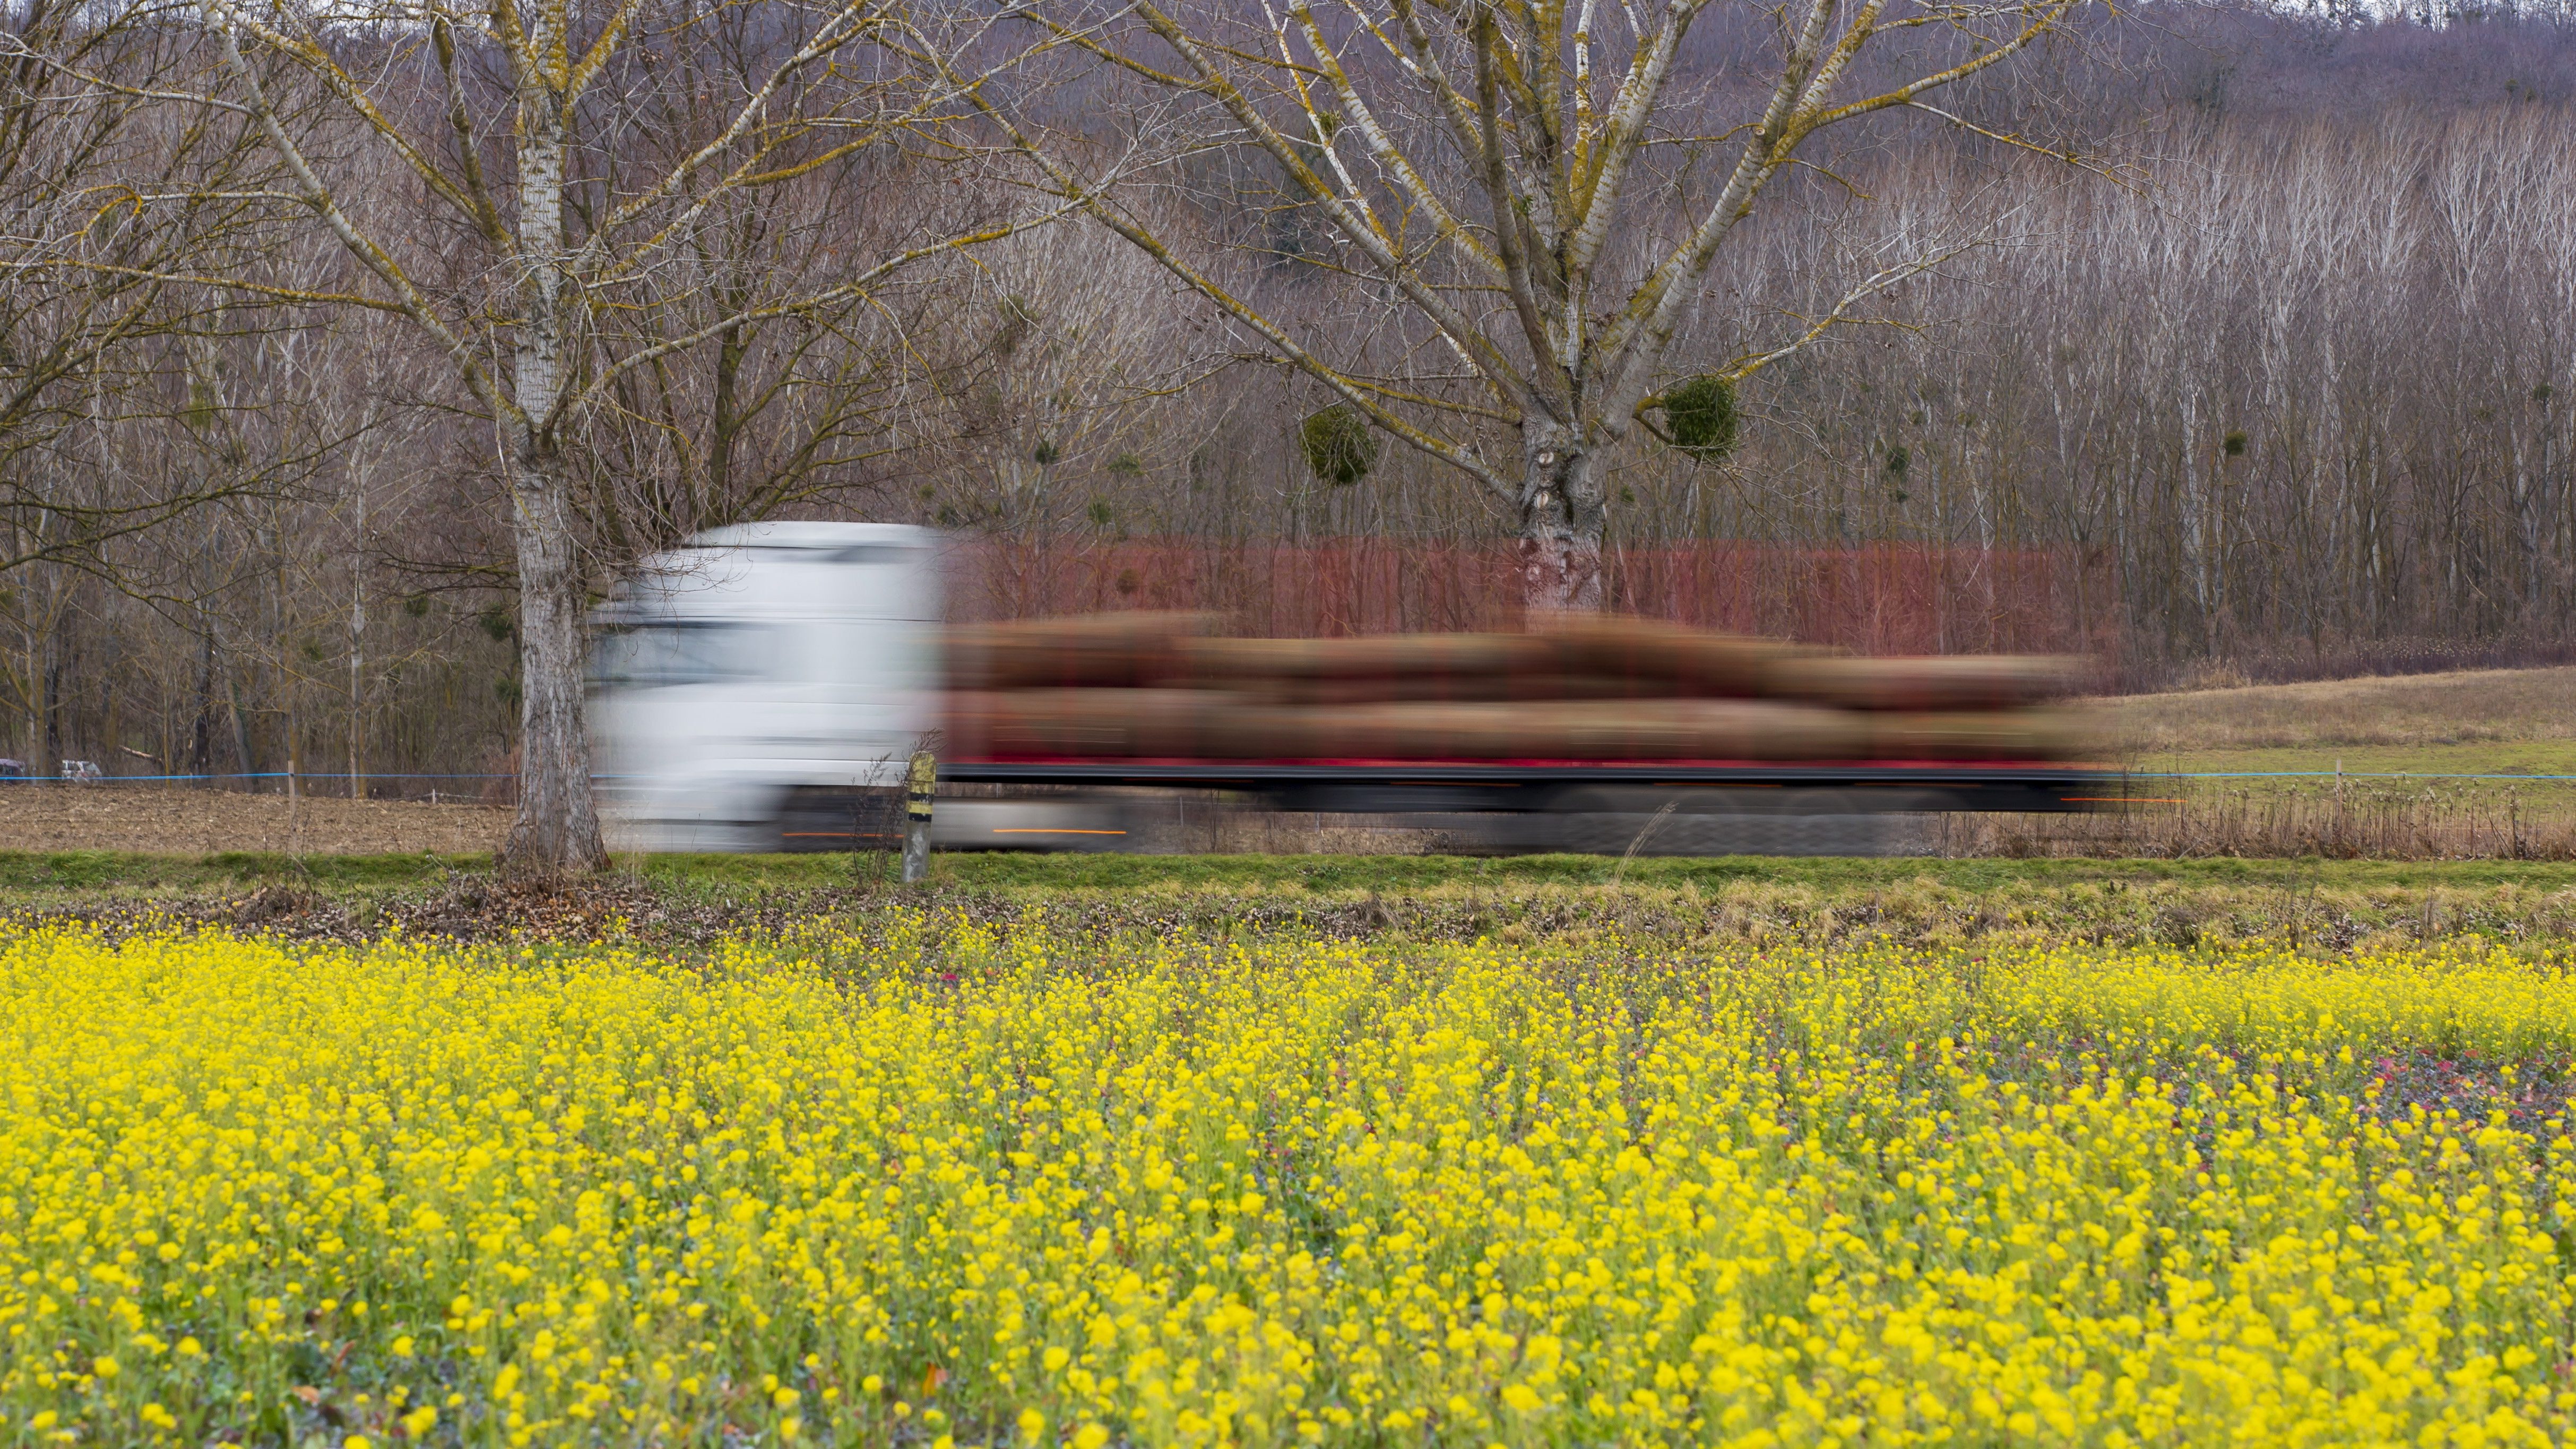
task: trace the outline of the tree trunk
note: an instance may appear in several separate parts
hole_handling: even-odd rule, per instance
[[[347,746],[348,794],[353,801],[366,798],[363,770],[365,734],[365,696],[363,668],[366,620],[365,597],[365,551],[367,544],[367,498],[363,471],[357,479],[356,506],[356,548],[351,559],[352,581],[349,621],[349,720]]]
[[[61,735],[59,713],[60,662],[50,631],[46,640],[46,658],[41,691],[41,716],[40,755],[30,762],[30,773],[60,775]]]
[[[519,416],[501,421],[509,453],[520,601],[522,727],[518,808],[501,865],[512,876],[549,879],[592,873],[607,863],[590,780],[583,691],[585,591],[576,552],[573,502],[563,454],[550,428],[570,371],[566,281],[562,273],[566,119],[561,95],[536,76],[524,76],[520,96],[519,235],[527,260],[522,276],[510,382]]]
[[[354,800],[366,798],[365,780],[362,771],[365,721],[362,646],[363,612],[361,607],[353,610],[352,642],[349,669],[349,719],[347,743],[348,796]]]
[[[201,789],[214,789],[214,717],[216,710],[214,687],[215,648],[211,623],[206,621],[202,607],[199,613],[199,628],[202,648],[195,714],[191,736],[191,769],[197,777],[196,786]]]
[[[519,803],[502,864],[510,875],[544,878],[591,873],[607,862],[590,781],[590,759],[584,720],[583,675],[585,594],[576,557],[570,503],[560,458],[536,445],[522,449],[513,478],[520,599],[522,725]]]
[[[241,702],[238,676],[228,669],[225,676],[225,695],[233,740],[239,762],[239,770],[246,780],[245,788],[250,793],[260,793],[262,788],[259,760],[254,750],[254,739],[248,724],[248,715]]]
[[[700,527],[710,501],[720,507],[731,495],[733,455],[739,423],[736,416],[740,367],[747,349],[741,327],[729,327],[721,334],[715,360],[714,385],[708,434],[707,500],[693,500],[686,522],[689,527]],[[729,309],[740,310],[742,302],[730,296],[724,300]]]
[[[26,720],[26,741],[22,765],[26,777],[33,779],[43,776],[42,760],[45,734],[45,714],[43,696],[44,667],[36,628],[32,620],[26,625],[24,655]]]
[[[1568,443],[1564,430],[1528,422],[1524,427],[1524,457],[1519,546],[1525,607],[1532,611],[1599,611],[1605,603],[1601,559],[1606,512],[1599,471],[1601,454]]]

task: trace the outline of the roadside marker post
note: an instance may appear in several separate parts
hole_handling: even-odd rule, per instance
[[[927,878],[933,806],[936,787],[936,759],[930,751],[918,751],[911,756],[907,790],[902,879],[907,884],[920,883]]]

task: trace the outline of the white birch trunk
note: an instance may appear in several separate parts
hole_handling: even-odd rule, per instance
[[[510,380],[519,418],[504,421],[520,596],[521,718],[519,802],[502,863],[512,875],[549,877],[594,872],[606,859],[592,788],[584,712],[585,596],[568,467],[555,432],[556,409],[567,381],[568,336],[563,235],[565,146],[563,100],[536,65],[520,72],[519,242],[526,261],[520,285],[521,307]]]

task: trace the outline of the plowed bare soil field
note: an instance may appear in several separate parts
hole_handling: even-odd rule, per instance
[[[496,849],[506,834],[511,812],[507,808],[468,804],[305,798],[291,803],[281,795],[145,786],[18,785],[0,788],[0,849],[27,851],[103,850],[179,854],[270,852],[326,854],[467,853]]]

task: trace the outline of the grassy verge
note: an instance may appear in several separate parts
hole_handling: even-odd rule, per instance
[[[2576,863],[2492,860],[1843,858],[1724,857],[1615,859],[1581,854],[1488,858],[1436,856],[1257,855],[1144,856],[960,853],[934,858],[934,886],[1037,898],[1062,894],[1195,892],[1336,895],[1552,887],[1715,892],[1747,884],[1839,894],[1918,884],[1978,894],[2085,885],[2367,890],[2514,888],[2543,891],[2576,890]],[[0,852],[0,897],[87,893],[180,895],[291,887],[328,895],[360,895],[489,877],[491,857],[475,855],[292,856],[241,852],[194,856],[87,851],[54,853]],[[615,876],[659,889],[736,895],[891,887],[892,863],[874,855],[707,855],[621,856]]]
[[[22,920],[77,920],[124,930],[178,924],[253,929],[295,937],[353,939],[389,931],[473,939],[510,935],[691,944],[734,933],[792,934],[819,925],[864,931],[896,905],[925,906],[942,920],[1035,924],[1111,937],[1320,935],[1448,940],[1616,937],[1680,947],[1727,940],[1819,944],[1875,939],[1934,948],[1984,941],[2219,946],[2262,938],[2333,950],[2376,939],[2432,940],[2471,933],[2554,953],[2576,942],[2576,864],[2510,861],[1957,859],[1903,860],[1738,858],[1617,862],[1596,857],[1467,858],[1314,856],[943,856],[926,888],[896,885],[870,857],[652,857],[573,890],[535,891],[495,880],[485,860],[460,857],[287,858],[238,855],[200,858],[0,855],[0,909]]]
[[[959,884],[1033,892],[1199,889],[1387,893],[1469,888],[1510,890],[1541,886],[1715,891],[1746,884],[1837,893],[1882,890],[1900,883],[1924,883],[1976,893],[2093,883],[2381,888],[2515,885],[2543,889],[2576,888],[2576,864],[2492,861],[1966,859],[1721,857],[1636,859],[1625,865],[1601,855],[1547,855],[1492,859],[1431,856],[1066,856],[956,855],[938,861],[939,878]],[[658,861],[646,871],[669,870],[676,879],[719,880],[732,869],[750,873],[795,869],[797,857],[675,857]]]

